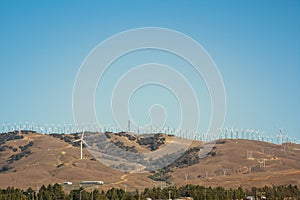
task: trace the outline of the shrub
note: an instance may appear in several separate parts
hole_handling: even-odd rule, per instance
[[[3,165],[0,169],[0,173],[3,172],[5,172],[9,170],[10,169],[9,165]]]

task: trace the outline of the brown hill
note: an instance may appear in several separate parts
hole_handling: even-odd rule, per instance
[[[166,168],[155,173],[125,173],[109,167],[94,159],[92,155],[84,147],[84,159],[80,161],[80,147],[71,140],[78,138],[78,135],[66,135],[69,139],[53,137],[53,136],[24,131],[21,133],[15,132],[7,134],[0,134],[0,188],[4,188],[10,186],[25,188],[31,187],[35,189],[43,184],[69,182],[75,183],[67,189],[79,187],[79,182],[84,181],[92,181],[99,180],[104,181],[105,185],[97,186],[101,189],[107,189],[113,187],[120,187],[130,190],[162,185],[161,179],[171,184],[181,185],[188,184],[199,184],[207,186],[239,187],[240,186],[246,187],[270,185],[296,184],[300,187],[300,145],[296,144],[288,143],[282,146],[270,143],[240,139],[236,140],[219,140],[208,156],[202,159],[197,158],[197,153],[201,148],[202,143],[195,141],[187,152],[173,164]],[[156,141],[149,139],[138,138],[133,134],[121,133],[115,134],[109,133],[110,138],[114,143],[118,143],[120,147],[132,151],[145,152],[154,151],[162,147],[173,139],[173,136],[169,136],[161,134],[153,136]]]
[[[254,186],[258,187],[266,185],[282,185],[291,184],[300,185],[300,164],[299,145],[288,143],[282,146],[270,143],[238,139],[239,140],[222,140],[226,143],[222,143],[217,144],[211,155],[201,160],[199,164],[194,165],[187,168],[175,169],[172,174],[171,179],[173,182],[180,183],[178,182],[185,183],[199,184],[207,186],[221,186],[227,188],[236,188],[240,186],[249,188]]]

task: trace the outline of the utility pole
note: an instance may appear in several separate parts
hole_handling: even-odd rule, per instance
[[[141,192],[138,191],[138,200],[141,200]]]
[[[262,157],[261,166],[259,167],[265,168],[265,161],[266,159],[264,157],[264,148],[262,148]]]
[[[206,181],[208,181],[208,173],[205,169],[205,173]]]
[[[247,150],[247,159],[253,159],[252,154],[252,150]]]
[[[188,173],[186,171],[185,176],[185,180],[187,183],[188,179]]]

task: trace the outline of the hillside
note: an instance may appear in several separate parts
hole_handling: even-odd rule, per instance
[[[97,187],[105,190],[112,187],[121,187],[130,190],[156,186],[160,186],[165,182],[178,185],[191,184],[199,184],[207,186],[221,186],[226,188],[243,186],[248,188],[254,186],[293,184],[300,186],[300,145],[289,143],[282,146],[270,143],[239,139],[227,139],[219,140],[207,157],[200,159],[198,155],[203,143],[194,141],[189,149],[171,165],[155,172],[134,173],[124,172],[108,167],[97,160],[90,154],[86,146],[83,150],[84,159],[80,160],[80,144],[72,142],[76,139],[80,138],[80,134],[60,135],[45,135],[27,131],[0,134],[0,188],[11,186],[23,188],[31,187],[35,189],[43,184],[58,183],[69,181],[75,183],[72,187],[78,187],[78,183],[82,181],[102,180],[105,184]],[[107,138],[123,150],[130,152],[155,152],[174,140],[174,136],[159,134],[150,135],[146,137],[137,136],[131,133],[106,133]]]

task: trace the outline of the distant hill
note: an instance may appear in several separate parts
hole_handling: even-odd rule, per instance
[[[166,183],[180,186],[187,184],[200,184],[206,186],[221,186],[227,188],[236,188],[240,186],[248,188],[254,186],[294,184],[300,186],[300,145],[291,143],[280,145],[259,141],[239,139],[223,139],[218,141],[207,157],[200,159],[198,155],[202,148],[203,143],[199,141],[194,141],[188,150],[172,164],[154,172],[136,173],[127,173],[108,167],[95,159],[85,147],[83,151],[84,159],[80,160],[80,144],[72,141],[80,138],[80,134],[58,134],[46,135],[28,131],[17,132],[0,133],[0,188],[11,186],[23,188],[31,187],[34,189],[44,184],[68,182],[74,183],[69,189],[79,186],[80,181],[104,181],[104,185],[96,186],[105,190],[114,187],[121,187],[130,190],[141,189],[145,187],[162,186]],[[107,138],[119,148],[129,152],[155,152],[173,140],[175,136],[160,134],[152,134],[145,136],[138,136],[132,133],[105,133]]]

